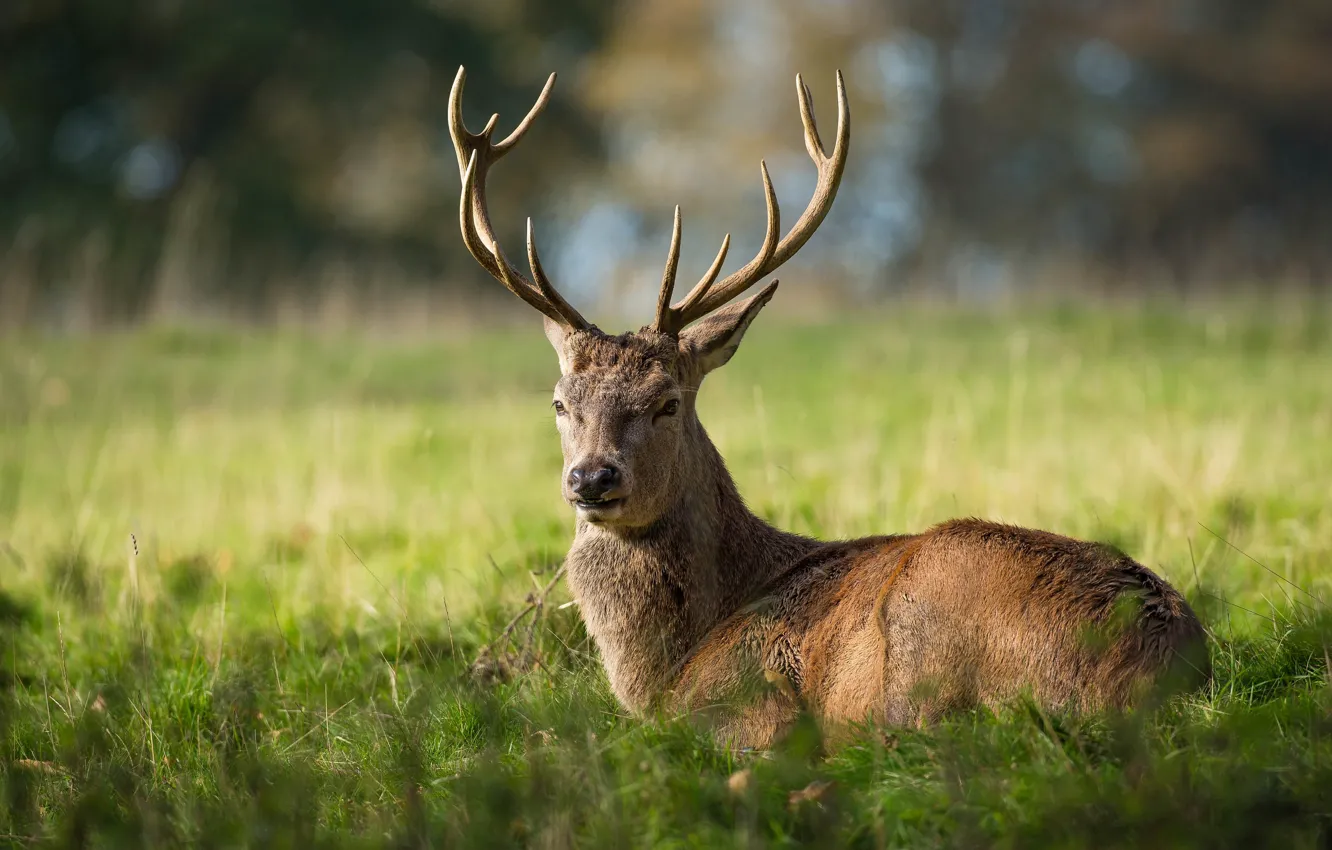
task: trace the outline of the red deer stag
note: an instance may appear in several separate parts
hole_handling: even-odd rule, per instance
[[[618,699],[635,713],[660,708],[701,712],[715,721],[720,738],[738,746],[766,746],[804,709],[832,730],[857,721],[899,724],[926,722],[951,709],[994,704],[1025,694],[1049,708],[1086,709],[1126,706],[1169,669],[1207,675],[1204,629],[1179,593],[1147,568],[1106,546],[1044,532],[971,519],[949,521],[921,533],[826,543],[776,529],[749,511],[696,413],[695,395],[706,374],[730,361],[750,323],[775,292],[776,280],[738,304],[727,303],[787,261],[808,241],[830,210],[846,165],[851,124],[843,81],[837,77],[838,125],[830,152],[817,130],[808,87],[795,80],[806,147],[819,172],[813,199],[789,232],[780,237],[779,208],[766,167],[760,168],[768,215],[766,234],[757,257],[719,281],[730,236],[705,274],[679,303],[671,304],[680,251],[681,222],[678,206],[654,323],[636,332],[610,336],[591,324],[559,294],[543,270],[528,220],[526,249],[531,278],[510,263],[496,238],[484,193],[489,168],[519,143],[549,99],[556,76],[552,74],[532,109],[508,137],[492,143],[497,115],[477,134],[465,129],[460,109],[465,73],[460,68],[449,99],[450,128],[462,179],[460,218],[463,240],[475,259],[507,288],[541,313],[562,372],[552,401],[563,450],[563,495],[576,512],[576,534],[566,560],[568,581]]]

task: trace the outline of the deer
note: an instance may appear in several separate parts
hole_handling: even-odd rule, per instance
[[[539,312],[560,368],[552,403],[563,454],[561,492],[575,515],[574,539],[564,562],[567,582],[618,702],[637,717],[663,711],[700,718],[721,741],[739,749],[771,747],[805,714],[835,735],[868,723],[891,727],[926,726],[953,712],[1025,698],[1053,711],[1129,710],[1172,676],[1191,687],[1211,677],[1204,628],[1182,595],[1151,570],[1108,545],[975,518],[948,520],[924,531],[827,542],[780,530],[750,511],[700,420],[696,400],[705,377],[731,360],[751,323],[776,292],[776,279],[742,301],[730,303],[797,254],[824,221],[836,196],[849,155],[850,117],[844,79],[836,73],[837,126],[830,151],[818,131],[809,86],[797,75],[796,90],[806,149],[818,172],[809,204],[785,236],[768,168],[759,163],[768,224],[756,257],[720,280],[730,234],[701,278],[678,303],[673,301],[681,244],[681,213],[677,205],[653,323],[615,336],[588,322],[553,286],[541,263],[528,218],[526,248],[530,277],[511,263],[500,245],[488,213],[486,182],[489,169],[521,142],[550,99],[556,76],[551,74],[532,108],[509,135],[495,143],[496,114],[478,134],[467,131],[461,112],[466,69],[459,68],[449,98],[449,126],[461,178],[460,223],[463,242],[475,260],[504,287]]]

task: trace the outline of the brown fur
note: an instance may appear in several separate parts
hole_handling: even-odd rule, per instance
[[[1025,693],[1048,708],[1083,710],[1128,706],[1169,669],[1207,674],[1203,629],[1181,596],[1151,571],[1111,548],[1043,532],[971,519],[949,521],[920,534],[824,543],[777,530],[750,513],[696,415],[694,397],[705,374],[728,361],[753,316],[772,295],[772,288],[721,311],[674,337],[646,330],[614,337],[546,324],[564,372],[555,393],[566,409],[559,419],[567,473],[576,463],[612,463],[622,470],[621,503],[603,512],[581,510],[567,564],[570,584],[618,698],[631,710],[687,710],[712,719],[721,737],[739,746],[766,746],[804,709],[834,730],[856,721],[904,724],[927,722],[952,709],[1003,703]],[[673,417],[660,413],[671,398],[681,403]]]

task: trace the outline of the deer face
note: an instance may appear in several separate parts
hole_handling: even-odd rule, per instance
[[[675,340],[656,334],[608,336],[593,330],[566,335],[555,334],[563,373],[554,390],[553,409],[564,455],[562,493],[581,519],[598,524],[636,526],[648,524],[669,507],[670,494],[675,489],[684,411],[684,388],[674,369],[677,360]]]
[[[637,527],[649,525],[669,509],[676,499],[697,495],[690,492],[690,449],[699,432],[694,400],[704,375],[730,360],[750,322],[776,291],[774,283],[752,298],[722,310],[676,336],[646,329],[634,334],[608,336],[594,329],[570,333],[559,323],[546,321],[546,333],[559,354],[562,375],[556,386],[552,403],[563,449],[562,493],[581,519],[599,525]]]
[[[686,492],[691,436],[700,435],[692,400],[705,374],[729,360],[751,320],[774,293],[776,281],[745,301],[725,306],[793,256],[815,232],[830,210],[845,168],[849,147],[850,119],[843,79],[837,74],[838,124],[831,152],[817,131],[810,91],[798,75],[796,85],[806,148],[818,172],[813,198],[785,236],[780,236],[780,211],[766,165],[760,167],[767,211],[767,227],[758,255],[736,271],[718,280],[731,241],[728,234],[708,271],[678,304],[671,304],[680,255],[681,215],[676,207],[673,234],[653,324],[633,334],[610,337],[594,327],[560,295],[541,267],[529,218],[526,243],[530,278],[509,261],[491,224],[485,189],[490,167],[518,145],[549,100],[556,76],[552,74],[532,109],[513,132],[499,142],[492,141],[497,115],[478,134],[468,131],[462,119],[461,96],[466,73],[460,68],[449,98],[449,125],[462,180],[459,219],[464,244],[481,266],[517,296],[544,315],[547,335],[559,354],[562,374],[553,400],[564,451],[563,493],[583,519],[591,523],[631,527],[649,525]]]

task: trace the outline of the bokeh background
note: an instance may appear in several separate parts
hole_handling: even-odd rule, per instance
[[[553,103],[518,152],[496,169],[491,195],[500,235],[514,245],[529,214],[556,283],[597,317],[637,316],[651,303],[676,202],[685,209],[685,279],[706,265],[724,232],[734,232],[733,268],[754,251],[764,227],[757,160],[767,158],[789,222],[806,202],[815,174],[803,151],[793,80],[802,71],[828,134],[835,120],[833,70],[845,71],[854,119],[851,165],[833,215],[785,275],[787,306],[907,294],[981,302],[1039,293],[1197,293],[1327,285],[1332,211],[1332,6],[1320,0],[951,0],[943,2],[864,0],[567,0],[6,0],[0,4],[0,322],[77,329],[151,321],[431,322],[521,309],[471,262],[456,231],[458,177],[445,121],[448,90],[460,63],[470,72],[464,113],[474,130],[495,110],[503,133],[526,111],[549,71],[560,73]]]

